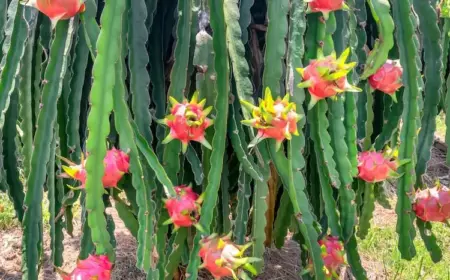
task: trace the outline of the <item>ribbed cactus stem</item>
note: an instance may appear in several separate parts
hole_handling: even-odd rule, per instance
[[[189,59],[190,35],[192,14],[191,7],[191,1],[183,1],[178,3],[178,21],[176,31],[177,41],[174,52],[175,61],[170,76],[171,83],[167,95],[180,102],[187,96],[184,95],[186,85],[187,75],[186,68],[187,70]],[[179,157],[181,149],[180,141],[172,141],[164,146],[164,151],[163,162],[167,172],[173,182],[177,182],[176,176],[180,169],[180,159]]]
[[[397,25],[397,29],[396,36],[399,48],[400,60],[404,70],[403,81],[405,88],[403,99],[404,107],[402,119],[403,125],[400,133],[401,143],[399,149],[399,160],[410,159],[411,161],[400,168],[398,172],[406,174],[399,179],[397,192],[398,198],[396,209],[398,215],[397,228],[397,232],[399,235],[399,244],[398,246],[403,258],[408,259],[412,259],[416,253],[413,241],[415,235],[415,231],[412,225],[414,217],[410,200],[409,195],[413,189],[416,180],[414,168],[416,153],[417,129],[417,122],[419,117],[418,102],[420,95],[418,81],[420,73],[418,69],[416,60],[417,54],[417,47],[414,42],[416,36],[413,23],[410,18],[411,4],[410,0],[398,2],[396,1],[392,3],[394,19]]]
[[[104,169],[103,161],[106,154],[106,138],[109,133],[109,116],[113,108],[113,89],[116,82],[114,70],[111,72],[120,56],[120,41],[122,30],[122,18],[124,14],[126,6],[123,1],[108,1],[105,6],[101,19],[102,29],[98,37],[96,61],[93,70],[93,76],[102,78],[95,79],[90,93],[91,107],[87,123],[89,131],[86,148],[89,155],[86,164],[87,179],[86,182],[86,207],[89,213],[88,218],[88,222],[92,232],[92,240],[96,248],[97,254],[107,254],[113,261],[114,255],[113,248],[110,242],[111,238],[107,229],[107,223],[103,212],[105,207],[101,198],[102,198],[104,191],[102,180]]]
[[[223,164],[223,158],[225,150],[225,140],[228,112],[229,73],[228,66],[225,30],[226,29],[224,11],[224,7],[217,1],[210,0],[209,3],[211,14],[211,26],[214,32],[213,44],[215,55],[215,69],[217,73],[215,86],[217,91],[217,99],[215,100],[216,116],[214,124],[215,133],[212,144],[211,162],[215,163],[211,168],[208,177],[208,185],[204,201],[202,207],[202,215],[200,219],[200,224],[205,230],[209,229],[213,218],[212,213],[217,201]],[[200,248],[198,243],[201,237],[201,233],[199,231],[194,238],[194,246],[191,251],[190,256],[190,262],[187,268],[188,279],[196,279],[199,262],[198,252]]]
[[[442,46],[436,43],[441,39],[441,33],[437,23],[438,19],[434,7],[428,2],[413,0],[413,6],[416,11],[418,18],[421,23],[419,27],[420,32],[423,36],[425,68],[424,70],[425,80],[423,114],[421,120],[421,127],[418,138],[417,151],[417,164],[415,169],[417,176],[417,185],[422,183],[422,176],[426,170],[427,163],[431,156],[431,150],[434,140],[434,133],[436,129],[436,117],[438,114],[438,108],[439,100],[443,83],[442,73],[443,69],[443,53]]]
[[[31,171],[27,178],[28,188],[24,203],[26,207],[23,223],[24,234],[22,244],[24,253],[22,257],[22,270],[26,279],[38,279],[39,246],[40,239],[39,232],[42,225],[42,207],[43,187],[47,173],[46,166],[50,158],[50,147],[51,139],[53,138],[54,124],[57,112],[56,103],[61,93],[62,84],[64,75],[67,69],[67,55],[70,49],[72,43],[73,27],[73,21],[68,21],[60,22],[56,28],[56,33],[51,48],[52,50],[49,64],[45,73],[46,80],[50,82],[44,86],[42,93],[42,103],[46,106],[43,106],[38,118],[37,124],[39,128],[36,132],[34,140],[34,148],[31,160]]]

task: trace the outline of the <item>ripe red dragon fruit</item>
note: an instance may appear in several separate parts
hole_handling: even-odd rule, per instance
[[[200,215],[200,206],[202,198],[191,189],[193,188],[184,185],[175,187],[176,197],[171,197],[165,201],[165,206],[168,211],[170,218],[165,224],[173,223],[176,228],[183,227],[198,226],[197,222],[198,222]]]
[[[338,237],[331,236],[327,236],[318,242],[321,247],[322,251],[322,258],[324,263],[326,279],[338,278],[337,272],[340,267],[345,264],[344,253],[344,248],[343,244]]]
[[[27,3],[25,0],[25,4],[37,8],[41,12],[49,17],[52,23],[52,25],[54,28],[59,20],[64,20],[69,19],[80,13],[85,11],[85,3],[84,5],[85,0],[29,0]]]
[[[325,19],[328,19],[328,16],[330,12],[342,9],[348,10],[348,6],[345,4],[344,0],[309,0],[305,1],[310,3],[308,9],[312,12],[322,12],[324,16]]]
[[[286,139],[290,140],[292,135],[298,135],[297,122],[301,119],[300,115],[296,113],[296,107],[295,103],[289,103],[289,94],[286,94],[282,100],[279,96],[275,101],[273,98],[270,89],[266,88],[264,100],[260,101],[259,107],[257,107],[252,104],[245,101],[240,101],[244,106],[252,112],[253,119],[247,120],[243,120],[242,123],[246,125],[254,127],[258,129],[258,134],[249,145],[249,147],[253,147],[261,141],[267,138],[271,138],[276,140],[277,150],[280,148],[282,142]]]
[[[370,183],[380,182],[385,180],[390,177],[399,176],[396,172],[398,167],[398,163],[387,158],[382,153],[371,151],[367,151],[359,153],[358,158],[358,177],[363,180]]]
[[[348,47],[337,60],[335,52],[328,56],[324,57],[320,54],[316,60],[311,60],[310,64],[305,68],[298,68],[296,69],[302,77],[304,81],[297,85],[301,88],[308,88],[311,97],[308,109],[310,109],[320,100],[329,97],[335,97],[338,93],[349,92],[360,92],[361,89],[349,84],[347,78],[347,74],[356,66],[356,62],[349,63],[345,63],[350,53],[350,49]]]
[[[127,173],[129,169],[129,159],[130,161],[129,155],[119,150],[113,148],[108,151],[104,159],[105,167],[105,174],[102,179],[104,187],[115,187],[125,173]]]
[[[112,187],[116,187],[118,183],[125,173],[127,173],[129,169],[129,155],[119,150],[113,148],[107,152],[104,160],[105,172],[102,180],[104,188]],[[70,164],[70,166],[62,166],[65,173],[60,175],[63,177],[72,178],[81,182],[80,188],[84,188],[87,173],[85,168],[86,160],[82,159],[82,163],[78,165],[69,161],[69,160],[62,158],[62,159]]]
[[[63,280],[111,280],[111,271],[113,266],[106,255],[90,255],[87,259],[83,260],[79,260],[75,269],[69,274],[57,269],[59,274],[62,276]]]
[[[387,60],[386,62],[376,73],[369,77],[369,83],[372,88],[383,92],[389,95],[393,98],[395,102],[397,101],[395,93],[398,89],[402,87],[402,83],[401,79],[402,79],[403,70],[400,64],[399,60]]]
[[[164,139],[163,144],[166,144],[175,139],[181,140],[183,153],[185,153],[190,141],[194,141],[199,142],[209,149],[212,149],[210,144],[205,138],[205,130],[214,123],[207,116],[211,111],[213,107],[203,108],[206,102],[206,98],[198,103],[198,92],[195,92],[190,102],[184,100],[181,104],[173,98],[169,97],[172,106],[170,114],[164,119],[159,122],[170,127],[170,134]]]
[[[417,217],[424,221],[431,222],[445,222],[450,219],[450,189],[439,184],[436,187],[428,189],[422,190],[416,193],[415,198],[415,202],[413,205],[413,209]]]
[[[244,257],[244,253],[251,245],[251,243],[240,246],[231,242],[231,235],[220,237],[214,234],[201,240],[201,247],[199,254],[203,261],[202,268],[206,268],[211,273],[215,279],[220,279],[223,277],[233,277],[238,280],[237,275],[246,273],[242,269],[246,270],[253,274],[256,274],[256,269],[250,264],[259,260],[258,258]]]

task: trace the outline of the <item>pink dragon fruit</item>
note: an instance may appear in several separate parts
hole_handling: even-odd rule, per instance
[[[199,221],[200,206],[202,198],[191,189],[193,188],[183,185],[181,186],[175,187],[175,189],[177,196],[169,198],[165,202],[165,206],[168,211],[170,218],[165,224],[173,223],[176,228],[183,227],[198,226],[197,222]]]
[[[241,246],[235,244],[231,242],[231,237],[230,235],[219,237],[215,234],[205,238],[201,242],[201,247],[199,254],[203,261],[202,267],[207,269],[212,274],[215,279],[220,279],[223,277],[232,277],[237,280],[237,274],[244,273],[241,269],[242,268],[256,275],[256,269],[250,264],[253,262],[259,261],[259,259],[250,257],[243,257],[244,253],[251,245],[251,243]]]
[[[345,4],[344,0],[308,0],[305,2],[309,2],[309,7],[308,9],[312,12],[322,12],[325,19],[329,19],[328,18],[330,12],[342,9],[348,10],[349,9],[347,5]]]
[[[125,173],[128,173],[129,169],[129,159],[130,161],[129,155],[119,150],[113,148],[108,151],[104,160],[105,164],[105,174],[102,179],[104,187],[115,187]]]
[[[212,149],[210,144],[205,138],[205,130],[213,124],[213,120],[206,117],[211,111],[213,107],[203,108],[206,102],[206,98],[198,103],[198,92],[195,92],[190,102],[186,100],[180,103],[170,96],[169,99],[172,105],[171,112],[167,117],[159,122],[167,126],[171,129],[168,135],[164,140],[162,144],[166,144],[175,139],[181,140],[183,153],[185,153],[190,141],[194,141],[199,142],[209,149]]]
[[[87,259],[83,260],[79,260],[76,267],[72,272],[73,273],[68,274],[58,269],[58,273],[62,276],[63,280],[111,280],[111,271],[113,266],[106,255],[90,255]]]
[[[322,258],[324,263],[325,269],[325,273],[326,279],[332,279],[333,277],[338,278],[337,272],[340,267],[346,263],[344,257],[344,248],[343,244],[338,237],[328,236],[318,242],[320,244],[322,251]]]
[[[413,209],[417,217],[424,221],[431,222],[445,222],[450,219],[450,189],[444,186],[442,186],[438,183],[436,187],[428,189],[422,190],[416,193],[415,198],[415,202],[413,205]]]
[[[30,0],[25,3],[26,5],[34,7],[44,14],[48,16],[52,23],[52,25],[54,28],[59,20],[64,20],[69,19],[73,17],[79,13],[85,12],[85,7],[84,0]]]
[[[358,158],[358,177],[363,180],[370,183],[381,182],[392,176],[399,176],[396,172],[398,166],[397,162],[387,159],[382,153],[370,151],[367,151],[359,153]]]
[[[113,148],[107,152],[104,160],[105,172],[102,180],[104,188],[112,187],[116,187],[118,183],[124,174],[128,172],[129,168],[129,155],[119,150]],[[72,178],[81,182],[80,188],[84,188],[87,174],[85,167],[86,160],[82,159],[82,163],[78,165],[69,161],[69,160],[63,158],[64,161],[68,162],[71,166],[62,166],[65,173],[61,174],[62,177],[68,178]]]
[[[264,100],[260,101],[259,108],[250,103],[242,100],[241,103],[252,112],[253,119],[241,121],[243,124],[254,127],[258,129],[258,134],[249,145],[250,148],[256,145],[261,141],[267,138],[271,138],[276,140],[277,150],[280,148],[282,142],[286,139],[290,140],[292,135],[298,135],[297,122],[301,119],[300,115],[296,113],[296,107],[295,103],[289,103],[289,94],[286,94],[283,99],[278,98],[274,102],[270,89],[266,88]]]
[[[387,60],[386,62],[376,73],[369,77],[369,83],[372,88],[383,92],[391,96],[396,103],[397,99],[395,94],[398,89],[402,87],[402,83],[401,79],[402,79],[403,70],[398,60]]]
[[[310,109],[320,100],[329,97],[333,97],[340,93],[347,91],[348,92],[359,92],[362,90],[349,84],[346,76],[357,64],[354,62],[347,64],[345,63],[350,53],[350,49],[348,47],[337,60],[335,52],[325,58],[321,53],[316,60],[311,60],[310,64],[305,68],[298,68],[296,69],[302,77],[304,81],[297,85],[301,88],[308,88],[311,97],[308,109]]]

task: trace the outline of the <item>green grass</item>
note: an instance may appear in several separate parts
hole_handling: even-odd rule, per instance
[[[16,227],[20,224],[19,223],[16,218],[14,209],[12,204],[8,197],[6,193],[0,193],[0,230],[10,229],[11,228]]]
[[[446,128],[445,121],[445,115],[442,111],[437,117],[436,120],[436,135],[443,140],[444,139],[445,139]]]
[[[10,200],[7,194],[0,192],[0,230],[5,230],[17,227],[20,225],[16,217],[12,202]],[[49,204],[48,200],[45,197],[42,204],[43,210],[43,215],[44,229],[48,229],[49,223],[50,215],[48,210]]]
[[[400,254],[397,249],[398,236],[395,230],[395,215],[392,222],[382,227],[373,226],[365,240],[359,240],[359,244],[360,252],[364,259],[373,266],[378,266],[377,272],[381,272],[382,279],[396,280],[405,279],[409,280],[422,279],[431,280],[450,279],[450,252],[449,248],[450,240],[450,227],[440,223],[433,223],[433,232],[436,236],[443,253],[443,259],[437,264],[433,263],[420,237],[418,232],[414,243],[416,247],[417,253],[416,257],[411,261],[402,260]]]

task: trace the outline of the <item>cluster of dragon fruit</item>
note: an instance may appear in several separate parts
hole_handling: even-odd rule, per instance
[[[263,98],[257,106],[245,101],[241,102],[244,107],[251,112],[252,118],[241,122],[245,125],[253,127],[259,131],[249,146],[254,146],[265,139],[274,139],[278,150],[285,139],[290,140],[293,135],[298,135],[297,123],[301,117],[296,111],[296,104],[289,101],[289,94],[274,99],[268,87]],[[338,58],[334,52],[327,57],[320,54],[304,68],[296,68],[303,81],[297,87],[308,88],[310,104],[307,109],[312,109],[318,101],[327,98],[336,98],[341,93],[362,91],[348,82],[347,77],[357,63],[346,63],[350,50],[346,49]],[[169,116],[159,122],[168,127],[170,131],[163,143],[178,140],[182,145],[182,151],[185,153],[190,141],[197,141],[211,150],[211,146],[205,138],[205,130],[213,124],[213,120],[207,117],[213,108],[204,108],[206,100],[198,101],[198,92],[189,100],[184,100],[180,102],[170,97],[171,107]],[[230,277],[237,279],[244,269],[255,274],[255,270],[251,263],[259,260],[244,256],[245,251],[252,243],[241,246],[233,243],[230,235],[220,237],[214,234],[202,239],[199,255],[203,261],[202,267],[208,270],[215,278]],[[198,230],[202,230],[199,223],[202,198],[188,186],[177,186],[175,197],[170,197],[164,202],[170,218],[166,223],[172,223],[175,228],[196,226]],[[432,222],[444,222],[450,219],[450,190],[446,187],[438,185],[434,188],[426,189],[416,193],[413,209],[419,219]],[[389,178],[401,176],[396,172],[401,163],[394,159],[393,153],[369,150],[358,154],[358,178],[368,183],[382,182]],[[35,7],[50,18],[54,27],[58,21],[71,18],[85,10],[84,0],[29,0],[27,4]],[[371,88],[390,95],[396,103],[395,92],[402,87],[402,68],[399,61],[387,60],[383,66],[368,79]],[[113,265],[106,256],[90,256],[85,260],[80,260],[71,274],[60,271],[64,279],[87,279],[110,280]],[[324,271],[327,279],[338,278],[337,271],[345,264],[344,247],[338,237],[328,236],[318,241],[322,249],[322,256],[324,263]],[[129,172],[129,157],[127,153],[114,149],[107,151],[104,161],[105,171],[102,182],[105,188],[115,188],[125,173]],[[309,12],[321,12],[326,20],[330,12],[348,8],[343,0],[307,0]],[[86,178],[85,159],[79,164],[63,159],[71,165],[63,167],[65,172],[62,176],[73,178],[81,183],[79,188],[84,188]]]

